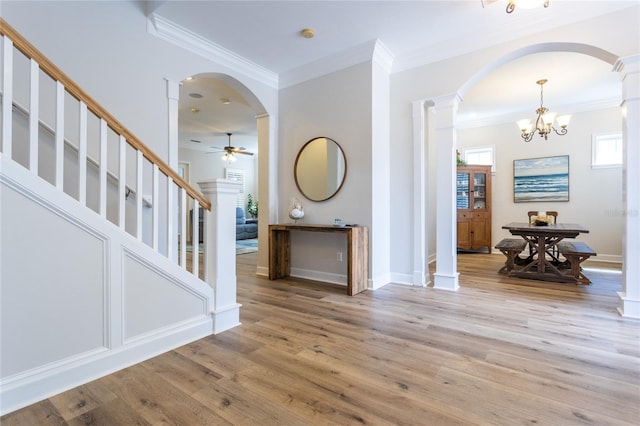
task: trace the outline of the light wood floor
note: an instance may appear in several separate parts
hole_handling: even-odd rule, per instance
[[[640,322],[618,316],[616,291],[621,290],[620,274],[586,271],[594,283],[588,287],[505,278],[496,273],[505,257],[482,254],[458,255],[461,289],[457,292],[393,285],[352,297],[346,296],[343,288],[296,280],[269,281],[255,276],[256,254],[238,256],[238,299],[241,304],[241,326],[216,336],[211,336],[1,418],[2,425],[94,424],[98,425],[201,424],[272,425],[450,425],[455,424],[640,425]]]

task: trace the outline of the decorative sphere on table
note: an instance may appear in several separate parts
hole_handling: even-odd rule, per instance
[[[289,211],[289,217],[295,221],[293,222],[296,222],[304,217],[304,212],[303,208],[297,198],[293,197],[291,201],[291,203]]]
[[[304,211],[301,209],[295,208],[290,211],[289,216],[292,219],[296,220],[300,219],[304,217]]]

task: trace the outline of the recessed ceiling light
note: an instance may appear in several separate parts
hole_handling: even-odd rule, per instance
[[[315,33],[316,32],[312,29],[310,28],[306,28],[302,30],[301,33],[303,37],[309,39],[314,37]]]
[[[186,81],[190,81],[194,79],[192,76],[188,76],[190,77],[186,77],[185,80]]]
[[[189,95],[190,97],[198,99],[203,98],[203,95],[199,93],[195,93],[195,92],[193,93],[189,93]]]
[[[197,108],[191,108],[191,112],[194,113],[198,113],[200,110]]]
[[[231,103],[229,99],[225,98],[221,98],[220,101],[225,105],[229,105]]]

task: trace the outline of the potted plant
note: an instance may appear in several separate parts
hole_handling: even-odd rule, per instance
[[[254,200],[252,195],[248,193],[247,200],[247,213],[252,216],[250,217],[257,218],[258,216],[258,202]]]

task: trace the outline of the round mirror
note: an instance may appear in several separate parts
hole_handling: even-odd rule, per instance
[[[334,140],[324,137],[318,137],[307,142],[301,149],[297,156],[294,168],[295,181],[298,188],[305,197],[313,201],[322,201],[330,199],[339,191],[343,184],[346,174],[346,159],[343,150]]]

